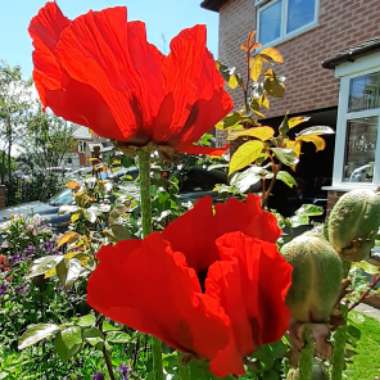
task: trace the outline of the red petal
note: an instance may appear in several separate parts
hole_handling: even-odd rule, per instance
[[[179,145],[178,147],[177,145],[177,150],[181,152],[193,155],[202,155],[217,156],[221,156],[226,153],[229,147],[228,145],[221,148],[208,147],[204,146],[188,145]]]
[[[154,335],[173,347],[211,359],[226,344],[229,332],[228,319],[215,300],[207,295],[202,294],[195,272],[188,267],[182,254],[173,251],[168,243],[163,240],[160,234],[154,233],[142,241],[124,241],[115,245],[102,248],[98,255],[100,263],[90,277],[88,285],[88,303],[99,312],[114,320],[146,333]]]
[[[239,201],[236,199],[231,199],[224,203],[216,204],[214,213],[212,207],[212,199],[208,197],[199,200],[192,209],[169,224],[167,228],[163,231],[163,235],[166,240],[170,241],[173,249],[178,250],[184,253],[189,264],[192,267],[198,272],[205,271],[214,261],[218,259],[218,255],[215,244],[215,240],[223,234],[234,231],[241,231],[252,237],[272,242],[274,242],[279,238],[281,231],[277,225],[276,218],[270,213],[263,210],[260,205],[260,197],[253,195],[249,195],[245,201]]]
[[[241,288],[241,298],[245,304],[245,317],[250,324],[252,329],[251,336],[256,346],[276,341],[281,338],[289,326],[290,316],[289,310],[286,304],[286,296],[291,284],[292,268],[280,254],[275,244],[252,238],[240,232],[235,232],[221,236],[217,242],[221,259],[231,261],[239,265],[240,273],[233,278],[234,282],[240,280]],[[241,331],[245,331],[244,314],[236,312],[236,306],[230,301],[239,296],[234,289],[238,289],[237,285],[226,281],[217,285],[225,291],[219,290],[219,295],[215,291],[214,279],[212,270],[206,280],[206,293],[215,296],[219,299],[226,312],[230,316],[237,344],[241,353],[248,354],[247,349],[250,345],[245,343]]]
[[[202,25],[197,25],[192,28],[185,29],[170,42],[171,51],[164,63],[163,69],[166,80],[166,88],[168,95],[163,103],[155,124],[154,133],[154,140],[175,144],[190,144],[196,142],[203,134],[209,130],[232,109],[232,100],[224,90],[223,79],[217,70],[215,61],[206,46],[206,27]]]
[[[125,7],[116,7],[97,12],[90,12],[74,20],[69,27],[64,30],[57,47],[57,53],[61,64],[72,78],[93,88],[102,95],[112,114],[125,141],[137,144],[147,142],[151,132],[150,127],[164,96],[163,87],[163,81],[161,69],[162,56],[154,46],[147,43],[144,23],[138,22],[127,23],[127,11]]]
[[[99,94],[90,87],[80,83],[70,78],[60,65],[56,56],[55,49],[63,31],[71,24],[70,20],[65,17],[55,2],[48,2],[32,20],[29,27],[29,32],[33,40],[33,44],[35,49],[33,54],[34,68],[33,76],[35,84],[41,99],[43,105],[52,109],[55,114],[75,123],[83,125],[91,128],[101,135],[105,135],[115,139],[121,139],[122,137],[107,106]]]
[[[273,214],[262,209],[261,204],[261,198],[258,196],[250,194],[245,201],[239,201],[233,198],[230,199],[224,203],[216,204],[216,213],[218,224],[219,236],[227,232],[240,231],[252,237],[271,242],[276,242],[281,235],[281,231]]]

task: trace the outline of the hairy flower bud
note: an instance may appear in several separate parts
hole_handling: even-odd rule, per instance
[[[373,247],[376,234],[380,224],[380,195],[370,190],[361,189],[352,191],[343,195],[338,201],[333,208],[328,219],[327,231],[328,239],[335,249],[343,259],[350,261],[359,261],[368,258],[372,247]]]
[[[342,262],[339,256],[327,241],[320,237],[306,233],[297,237],[290,242],[284,245],[281,250],[286,259],[293,267],[293,275],[292,286],[287,297],[287,303],[291,310],[293,319],[302,322],[325,322],[329,320],[330,315],[339,295],[343,273]]]

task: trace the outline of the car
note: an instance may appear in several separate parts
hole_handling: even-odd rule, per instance
[[[30,202],[0,210],[0,224],[6,222],[14,215],[19,215],[27,217],[39,214],[45,223],[51,225],[55,231],[61,231],[66,228],[70,220],[70,212],[62,213],[60,211],[63,206],[73,205],[74,201],[72,190],[65,188],[60,192],[54,196],[47,202],[36,201]],[[193,202],[200,197],[207,196],[217,197],[217,193],[213,191],[214,186],[219,183],[226,183],[226,176],[222,173],[217,171],[215,172],[204,169],[192,168],[182,173],[180,181],[180,191],[179,198],[184,202]],[[126,175],[130,176],[134,180],[138,175],[138,168],[134,167],[129,168],[122,168],[115,172],[107,174],[105,177],[114,181]],[[139,193],[133,188],[132,194],[137,197]]]

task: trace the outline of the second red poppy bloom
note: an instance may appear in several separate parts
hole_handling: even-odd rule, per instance
[[[288,327],[290,316],[285,300],[291,281],[291,267],[279,253],[275,244],[280,232],[273,215],[261,209],[259,197],[249,196],[245,203],[232,199],[213,208],[211,197],[199,201],[192,210],[175,220],[161,233],[153,233],[143,240],[130,240],[102,248],[98,254],[99,264],[88,283],[88,303],[95,309],[114,320],[159,338],[171,346],[209,360],[211,372],[219,376],[244,374],[243,358],[253,352],[257,346],[280,339]]]
[[[206,27],[200,25],[184,30],[171,41],[169,55],[164,55],[153,45],[147,42],[144,23],[137,21],[127,22],[127,9],[123,7],[110,8],[97,12],[92,11],[72,21],[65,17],[55,2],[48,2],[32,20],[29,29],[34,45],[34,80],[43,105],[52,109],[55,114],[68,120],[88,127],[98,134],[128,144],[142,146],[150,142],[171,147],[177,150],[192,153],[219,153],[211,148],[203,148],[193,145],[204,133],[208,131],[232,109],[232,101],[224,89],[223,80],[217,70],[215,62],[206,45]]]

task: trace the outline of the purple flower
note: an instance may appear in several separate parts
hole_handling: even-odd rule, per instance
[[[119,366],[119,370],[122,376],[122,380],[128,380],[128,378],[129,368],[124,364],[122,364]]]
[[[104,380],[104,376],[103,373],[99,372],[98,372],[93,375],[92,380]]]
[[[32,256],[35,252],[35,248],[34,246],[30,244],[30,246],[29,244],[25,251],[26,256]]]
[[[6,295],[5,294],[6,292],[8,287],[5,283],[1,284],[0,285],[0,296]]]
[[[23,259],[22,255],[19,253],[17,253],[13,255],[9,258],[9,260],[12,266],[13,265],[14,265],[22,261]]]
[[[44,249],[48,254],[52,254],[55,250],[54,243],[52,240],[49,240],[44,243]]]

